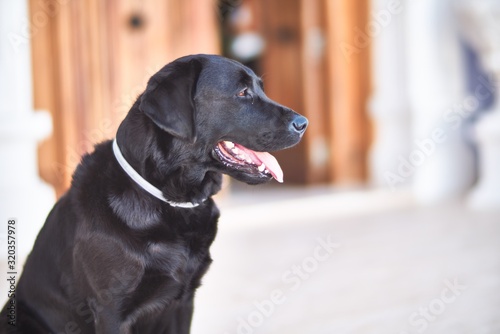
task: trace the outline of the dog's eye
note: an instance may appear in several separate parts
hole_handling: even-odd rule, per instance
[[[240,92],[236,95],[240,97],[244,97],[248,96],[248,88],[244,88],[244,89],[240,91]]]

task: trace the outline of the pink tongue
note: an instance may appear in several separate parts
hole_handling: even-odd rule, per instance
[[[278,182],[283,183],[283,172],[278,162],[274,156],[269,153],[265,152],[259,152],[253,151],[243,146],[235,144],[236,146],[250,156],[253,160],[257,160],[264,164],[269,171],[270,171],[272,175]]]
[[[272,155],[266,152],[254,152],[258,158],[267,168],[278,182],[283,183],[283,172],[276,158]]]

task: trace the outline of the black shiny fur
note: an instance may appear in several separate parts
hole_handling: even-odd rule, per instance
[[[74,174],[71,188],[55,205],[39,235],[25,266],[17,288],[17,327],[4,326],[2,332],[34,334],[39,333],[155,333],[185,334],[189,331],[193,310],[194,293],[211,262],[209,248],[215,237],[219,212],[211,197],[220,190],[223,172],[243,182],[254,184],[270,181],[271,176],[254,173],[251,169],[229,167],[220,161],[214,149],[221,140],[229,140],[259,151],[280,150],[299,143],[308,121],[291,110],[272,101],[265,96],[260,79],[249,69],[234,61],[212,55],[196,55],[181,58],[167,65],[150,79],[146,90],[138,99],[117,131],[117,140],[124,157],[143,177],[162,191],[165,197],[173,201],[201,203],[198,207],[189,209],[172,207],[147,193],[126,175],[113,156],[111,141],[98,144],[92,153],[84,156]],[[7,323],[5,307],[2,313],[2,326]]]

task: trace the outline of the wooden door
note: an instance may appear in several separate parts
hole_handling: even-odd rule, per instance
[[[306,135],[299,146],[276,154],[283,167],[286,181],[303,184],[327,182],[328,178],[328,159],[325,116],[326,108],[324,94],[325,86],[324,81],[325,62],[324,53],[320,44],[322,19],[320,4],[321,0],[280,0],[270,1],[260,0],[262,19],[261,30],[266,42],[266,48],[262,59],[263,77],[266,91],[270,98],[293,109],[307,117],[310,122]]]
[[[369,127],[366,111],[370,85],[369,60],[369,44],[347,60],[340,46],[356,37],[356,27],[365,27],[367,20],[368,0],[260,0],[259,4],[262,15],[261,30],[266,42],[266,49],[262,59],[263,65],[263,74],[266,90],[270,97],[308,117],[310,124],[303,141],[298,147],[277,154],[278,159],[282,161],[287,181],[303,184],[320,183],[351,184],[364,182],[366,178],[366,161],[368,146],[370,140]]]
[[[330,170],[331,179],[338,184],[358,184],[364,182],[367,177],[367,159],[369,144],[371,140],[370,126],[367,114],[367,106],[371,88],[370,61],[370,36],[365,32],[363,36],[364,40],[362,46],[358,42],[361,33],[367,29],[369,22],[368,12],[369,6],[369,0],[325,0],[325,12],[328,18],[325,28],[327,37],[326,42],[328,58],[328,89],[327,94],[329,109],[329,116],[326,120],[329,125],[329,144],[331,157]]]
[[[216,0],[96,0],[74,1],[50,0],[30,0],[33,56],[35,108],[48,110],[52,114],[54,125],[54,134],[40,148],[40,168],[42,177],[55,186],[59,196],[69,185],[71,176],[83,153],[90,151],[95,143],[113,137],[119,124],[137,97],[144,89],[148,78],[167,63],[183,55],[197,53],[219,53],[218,17]]]

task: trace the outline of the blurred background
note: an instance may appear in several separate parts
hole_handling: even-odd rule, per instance
[[[494,0],[58,0],[0,0],[0,193],[2,221],[17,218],[20,264],[24,260],[52,205],[67,189],[82,154],[92,151],[94,144],[114,137],[117,127],[151,76],[167,63],[183,55],[199,53],[219,54],[241,61],[263,77],[267,96],[304,114],[311,123],[300,146],[276,154],[285,174],[285,184],[250,187],[229,180],[218,200],[222,213],[219,234],[212,248],[214,262],[198,295],[192,333],[399,333],[500,333],[500,104],[500,1]],[[0,236],[5,245],[6,222]],[[2,269],[6,264],[6,254],[2,254]]]

